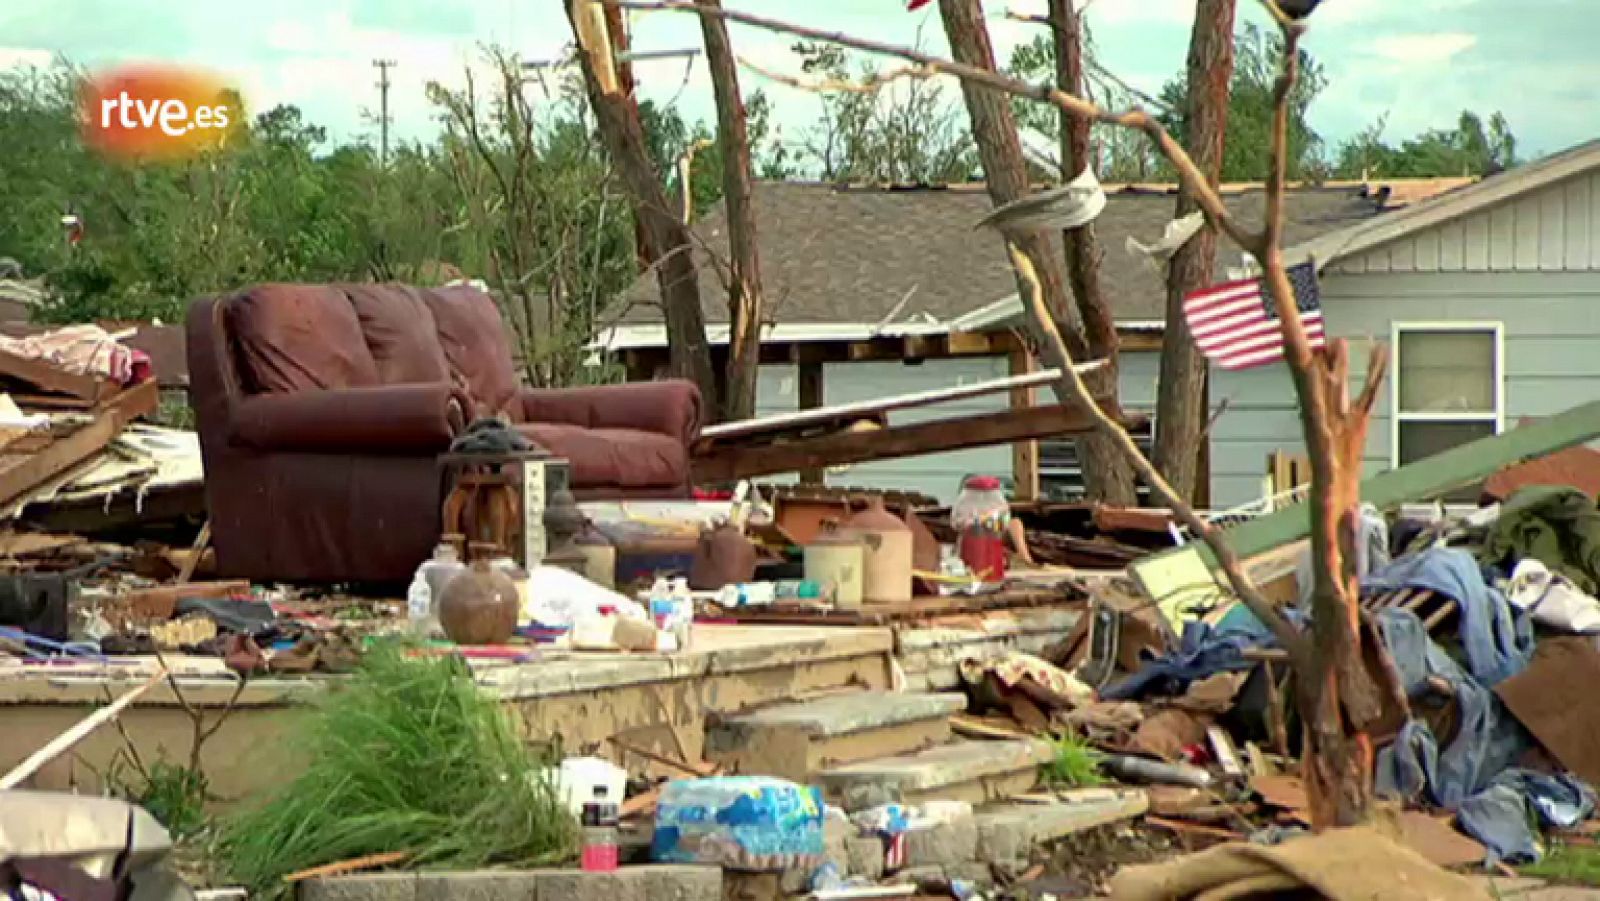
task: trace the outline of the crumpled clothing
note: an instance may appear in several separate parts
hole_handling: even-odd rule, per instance
[[[1418,616],[1407,610],[1387,609],[1379,613],[1379,631],[1398,671],[1408,698],[1427,692],[1429,676],[1445,679],[1453,689],[1461,720],[1455,738],[1441,751],[1430,728],[1418,719],[1407,720],[1393,743],[1378,753],[1374,771],[1376,794],[1412,801],[1424,798],[1434,805],[1456,811],[1462,829],[1485,845],[1488,862],[1537,860],[1538,842],[1530,826],[1530,808],[1545,826],[1569,827],[1586,818],[1595,809],[1595,794],[1584,782],[1569,774],[1551,776],[1513,767],[1534,741],[1495,694],[1470,677],[1428,636]]]
[[[1524,669],[1534,647],[1531,622],[1512,607],[1500,591],[1486,582],[1475,560],[1460,549],[1435,547],[1409,558],[1399,560],[1362,580],[1363,595],[1381,594],[1404,588],[1428,589],[1456,600],[1459,608],[1459,637],[1467,657],[1468,669],[1473,677],[1489,687]]]
[[[1357,540],[1355,544],[1356,556],[1356,571],[1358,578],[1363,579],[1375,571],[1387,567],[1390,563],[1390,532],[1387,520],[1374,504],[1365,503],[1360,506]],[[1296,569],[1297,584],[1300,588],[1299,604],[1308,610],[1314,590],[1311,549],[1308,545],[1300,554]]]
[[[1401,686],[1409,699],[1429,693],[1428,677],[1440,677],[1453,687],[1460,721],[1454,741],[1441,751],[1429,726],[1414,718],[1404,724],[1394,742],[1377,755],[1374,778],[1378,793],[1411,800],[1424,796],[1435,805],[1452,809],[1490,784],[1497,775],[1512,765],[1532,743],[1527,733],[1492,692],[1467,675],[1446,652],[1429,638],[1420,620],[1413,612],[1391,608],[1379,612],[1378,629],[1399,673]]]
[[[1036,656],[1019,652],[1011,652],[1002,657],[990,659],[967,657],[958,662],[962,678],[972,685],[981,682],[986,673],[993,673],[1006,687],[1014,687],[1024,679],[1030,679],[1039,685],[1077,705],[1091,703],[1094,699],[1094,689],[1073,675]]]
[[[1556,486],[1530,486],[1519,490],[1503,504],[1500,515],[1487,537],[1479,559],[1509,571],[1513,562],[1528,558],[1538,559],[1554,571],[1566,576],[1585,593],[1593,595],[1600,589],[1600,512],[1591,498],[1576,489]]]
[[[1563,574],[1553,572],[1541,561],[1532,557],[1518,561],[1506,592],[1509,602],[1530,616],[1535,623],[1563,631],[1579,634],[1600,633],[1600,602],[1581,589]]]
[[[1570,774],[1551,775],[1514,768],[1501,774],[1488,789],[1463,803],[1456,812],[1461,829],[1485,845],[1490,866],[1499,861],[1517,863],[1537,861],[1541,856],[1540,848],[1529,824],[1534,817],[1545,828],[1568,829],[1587,819],[1596,807],[1596,795],[1588,785]]]
[[[1221,672],[1248,670],[1256,664],[1244,658],[1243,652],[1250,648],[1277,646],[1271,631],[1252,614],[1231,618],[1217,628],[1198,620],[1185,623],[1178,649],[1165,655],[1151,659],[1141,669],[1102,691],[1102,698],[1109,700],[1132,700],[1153,692],[1168,695],[1183,695],[1190,683]],[[1300,617],[1293,611],[1284,611],[1294,620]]]
[[[73,374],[98,376],[126,385],[149,380],[152,370],[150,358],[143,352],[122,345],[103,329],[95,325],[85,323],[22,338],[0,335],[0,350],[25,358],[43,361]]]

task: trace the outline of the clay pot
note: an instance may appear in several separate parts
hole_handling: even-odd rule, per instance
[[[755,573],[757,558],[755,547],[739,528],[728,522],[714,529],[702,531],[690,569],[689,582],[692,589],[700,591],[718,591],[726,585],[752,581]]]
[[[864,599],[869,602],[905,602],[912,598],[913,536],[911,529],[886,509],[880,497],[873,497],[867,508],[854,514],[845,522],[845,528],[861,537],[865,545],[864,562]]]
[[[502,644],[510,638],[516,628],[520,607],[516,585],[505,573],[480,558],[458,574],[446,585],[438,606],[438,617],[444,632],[451,641],[463,645],[479,645]]]

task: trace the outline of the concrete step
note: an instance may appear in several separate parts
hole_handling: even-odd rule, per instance
[[[843,764],[916,751],[947,742],[950,736],[949,715],[965,708],[965,697],[960,694],[912,694],[881,692],[865,692],[834,695],[761,709],[725,719],[707,732],[706,758],[742,773],[774,776],[806,784],[820,771]]]
[[[1053,750],[1048,742],[1029,739],[1008,741],[962,741],[936,746],[919,752],[852,763],[820,772],[818,779],[830,801],[853,811],[897,799],[910,803],[937,800],[965,801],[976,805],[1003,799],[1029,791],[1037,785],[1039,765],[1051,758]]]

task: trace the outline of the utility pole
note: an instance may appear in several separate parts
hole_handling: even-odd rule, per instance
[[[389,59],[375,59],[372,64],[380,70],[380,78],[377,85],[380,91],[380,164],[387,166],[389,129],[391,118],[389,114],[388,98],[390,85],[389,69],[397,65],[396,61]]]

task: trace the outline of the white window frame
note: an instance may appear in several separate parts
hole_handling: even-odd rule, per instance
[[[1390,468],[1400,468],[1400,439],[1401,425],[1406,422],[1493,422],[1495,436],[1504,432],[1506,407],[1505,335],[1503,321],[1391,321],[1390,346],[1393,357],[1392,376],[1389,380],[1390,444]],[[1400,383],[1402,375],[1401,335],[1412,333],[1444,332],[1488,332],[1493,333],[1495,378],[1494,391],[1494,411],[1490,413],[1433,412],[1427,413],[1402,413],[1400,405]]]

